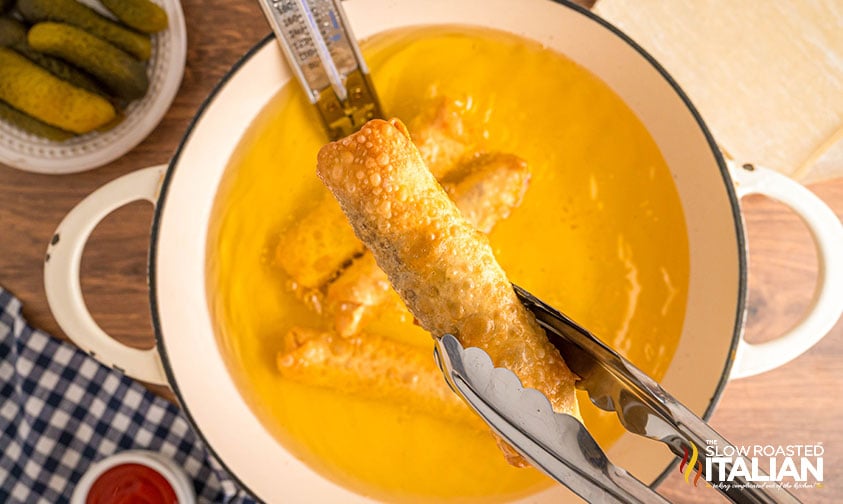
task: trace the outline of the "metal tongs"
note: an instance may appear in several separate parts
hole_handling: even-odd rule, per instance
[[[369,120],[383,115],[368,70],[341,4],[341,0],[259,0],[260,4],[292,69],[309,99],[316,107],[331,140],[337,140],[353,133]]]
[[[505,440],[535,466],[589,502],[616,503],[667,503],[666,499],[623,469],[612,464],[582,423],[571,415],[554,413],[547,398],[537,390],[524,388],[516,376],[508,370],[494,367],[488,354],[478,348],[463,348],[453,335],[444,335],[436,341],[435,356],[451,387]],[[616,413],[622,425],[630,432],[662,442],[674,453],[695,465],[694,457],[706,468],[706,445],[716,443],[721,448],[732,445],[700,418],[669,394],[657,383],[572,320],[515,285],[516,293],[524,305],[531,310],[572,371],[580,377],[577,387],[587,393],[592,403],[604,410]],[[733,502],[747,504],[798,503],[797,499],[776,483],[752,484],[739,477],[727,482],[718,480],[721,471],[713,470],[708,482]],[[728,465],[724,472],[727,476],[731,469]]]

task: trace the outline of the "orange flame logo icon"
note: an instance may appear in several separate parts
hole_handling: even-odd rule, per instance
[[[690,476],[694,468],[696,467],[696,474],[693,480],[693,485],[696,487],[702,473],[702,463],[698,460],[699,456],[698,449],[694,443],[690,443],[691,449],[691,453],[689,453],[688,449],[683,446],[684,455],[679,467],[680,473],[684,474],[685,481],[690,484]]]

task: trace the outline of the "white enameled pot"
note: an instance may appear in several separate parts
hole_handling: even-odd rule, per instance
[[[662,385],[701,416],[709,416],[727,380],[764,372],[797,357],[824,336],[840,315],[843,297],[843,228],[832,211],[804,187],[777,173],[749,165],[727,165],[701,119],[684,94],[658,64],[619,31],[580,7],[542,0],[426,0],[348,0],[344,3],[355,34],[361,39],[396,27],[437,24],[479,25],[509,31],[560,51],[602,79],[630,106],[653,136],[673,174],[687,220],[691,273],[687,309],[681,341]],[[329,482],[294,458],[264,429],[236,390],[217,347],[206,300],[205,277],[206,234],[215,192],[230,155],[255,115],[292,76],[277,45],[270,37],[243,58],[201,108],[170,165],[137,171],[100,188],[72,211],[59,226],[45,265],[45,282],[49,303],[58,322],[72,339],[103,362],[142,380],[170,384],[197,430],[230,471],[257,496],[269,502],[368,502],[365,498]],[[816,292],[808,312],[799,324],[773,341],[754,346],[741,339],[746,295],[746,255],[739,198],[756,192],[784,202],[804,219],[816,244],[820,268]],[[79,263],[85,241],[98,221],[115,208],[141,198],[156,204],[150,252],[150,298],[158,348],[146,351],[128,348],[111,339],[97,326],[84,305],[79,282]],[[611,459],[644,481],[656,481],[673,459],[661,445],[626,434],[608,453]],[[562,487],[555,487],[530,498],[529,502],[562,502],[571,495]]]

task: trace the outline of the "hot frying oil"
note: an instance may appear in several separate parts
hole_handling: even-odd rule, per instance
[[[364,51],[386,114],[408,122],[441,96],[464,101],[471,119],[483,126],[476,141],[486,150],[516,153],[528,162],[533,176],[522,205],[492,231],[490,238],[496,256],[511,280],[573,317],[658,380],[664,374],[675,350],[684,319],[689,263],[685,222],[672,177],[652,139],[637,118],[604,83],[566,57],[512,35],[462,26],[393,31],[365,42]],[[281,338],[292,326],[325,327],[325,323],[289,291],[289,280],[271,259],[280,231],[307,213],[327,192],[315,175],[316,152],[326,140],[317,117],[294,82],[271,100],[247,131],[230,163],[217,198],[208,243],[209,302],[215,322],[219,346],[241,393],[260,420],[287,449],[328,478],[362,494],[393,502],[501,502],[543,489],[552,483],[536,470],[509,467],[488,432],[446,422],[401,407],[352,397],[283,380],[274,365]],[[432,348],[432,340],[407,317],[393,317],[375,322],[367,331]],[[580,401],[588,428],[605,448],[622,432],[615,419]]]

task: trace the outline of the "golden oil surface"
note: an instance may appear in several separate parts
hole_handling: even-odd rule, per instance
[[[489,30],[456,26],[408,29],[382,34],[362,45],[387,115],[409,121],[438,95],[471,101],[470,114],[484,126],[480,142],[485,149],[516,153],[529,162],[533,180],[522,204],[489,235],[499,261],[511,279],[583,324],[656,379],[662,377],[673,356],[682,327],[687,297],[689,254],[683,213],[671,175],[650,135],[628,107],[600,80],[564,56],[516,36]],[[243,137],[229,164],[217,197],[208,242],[208,297],[222,354],[241,393],[259,419],[281,444],[324,476],[359,493],[392,502],[502,502],[543,489],[552,483],[534,469],[516,469],[506,464],[490,435],[395,407],[284,381],[274,366],[281,338],[292,326],[325,327],[325,323],[301,304],[287,287],[289,281],[271,260],[280,230],[307,213],[326,192],[314,173],[316,153],[325,140],[320,122],[294,82],[269,102]],[[432,348],[431,337],[403,316],[378,321],[366,330]],[[581,398],[587,426],[605,448],[622,432],[614,417],[598,411]]]

